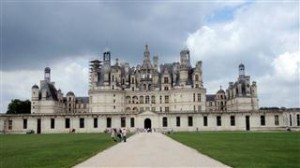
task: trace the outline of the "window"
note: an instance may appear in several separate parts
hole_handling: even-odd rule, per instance
[[[126,118],[125,117],[121,117],[121,127],[126,127]]]
[[[297,126],[300,126],[300,114],[297,114]]]
[[[154,104],[155,104],[155,96],[152,96],[151,99],[151,103]]]
[[[67,118],[65,120],[65,128],[70,128],[70,120],[71,119]]]
[[[135,119],[132,117],[130,120],[130,125],[131,127],[135,127]]]
[[[160,103],[162,103],[162,96],[160,96]]]
[[[23,129],[27,129],[27,119],[23,119]]]
[[[164,77],[164,83],[169,83],[168,78],[169,77]]]
[[[289,116],[290,126],[292,126],[292,115],[290,114]]]
[[[197,75],[195,75],[195,81],[199,81],[199,76]]]
[[[176,126],[179,127],[180,127],[180,117],[178,115],[176,118]]]
[[[196,83],[195,88],[199,88],[199,84],[197,84]]]
[[[114,82],[114,75],[112,75],[112,82]]]
[[[8,123],[8,129],[11,130],[12,130],[12,123],[13,125],[12,120],[9,120]]]
[[[163,117],[162,122],[163,127],[167,127],[168,125],[167,117]]]
[[[169,96],[166,95],[165,98],[165,103],[169,103]]]
[[[265,117],[266,116],[262,115],[261,114],[260,119],[261,126],[265,126]]]
[[[193,117],[192,116],[188,116],[188,126],[191,127],[193,126]]]
[[[231,126],[235,126],[235,116],[230,116],[230,124]]]
[[[195,93],[193,93],[193,100],[195,103]]]
[[[280,116],[276,115],[274,117],[275,122],[274,123],[277,127],[279,124],[279,117]]]
[[[109,117],[106,119],[107,123],[107,128],[111,128],[111,118]]]
[[[98,118],[94,118],[93,121],[94,128],[98,128]]]
[[[169,87],[168,86],[164,86],[164,90],[167,90],[165,91],[169,90]]]
[[[133,77],[131,82],[133,85],[135,81]]]
[[[208,126],[208,123],[207,116],[204,116],[203,119],[203,124],[204,126]]]
[[[145,104],[149,104],[150,101],[148,100],[150,99],[149,96],[146,96],[145,99]]]
[[[84,128],[84,118],[80,118],[79,121],[79,126],[80,128]]]
[[[165,112],[169,112],[169,107],[165,107]]]
[[[154,112],[155,112],[155,107],[151,107],[151,111]]]
[[[221,116],[217,116],[216,118],[217,122],[217,126],[221,126]]]
[[[51,118],[51,121],[50,128],[53,129],[55,128],[55,119],[53,118]]]
[[[160,107],[160,112],[162,112],[162,107]]]
[[[201,102],[201,95],[202,94],[198,93],[198,102]]]

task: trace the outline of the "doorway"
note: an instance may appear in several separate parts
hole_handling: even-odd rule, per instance
[[[37,119],[37,134],[40,134],[41,132],[41,119]]]
[[[144,122],[144,128],[147,129],[149,128],[150,130],[152,127],[151,120],[148,118],[146,118]]]
[[[250,129],[250,116],[246,116],[245,120],[246,118],[246,130],[249,131]]]

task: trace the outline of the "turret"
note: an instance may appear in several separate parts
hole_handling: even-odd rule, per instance
[[[239,66],[239,76],[245,76],[245,68],[244,64],[241,63]]]
[[[31,97],[32,101],[37,101],[39,98],[39,88],[36,84],[32,86],[32,99]]]
[[[51,81],[50,76],[51,69],[48,67],[46,67],[44,71],[44,80],[48,82],[50,82]]]

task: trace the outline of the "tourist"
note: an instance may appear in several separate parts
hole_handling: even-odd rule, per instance
[[[127,130],[124,128],[123,127],[122,133],[123,137],[123,141],[126,142]]]
[[[118,138],[119,138],[119,142],[122,142],[122,130],[120,128],[117,134]]]

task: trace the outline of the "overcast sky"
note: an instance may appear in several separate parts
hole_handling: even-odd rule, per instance
[[[118,57],[121,62],[129,62],[132,67],[142,63],[144,47],[147,42],[152,56],[159,55],[159,63],[167,63],[179,61],[179,51],[187,46],[191,52],[191,58],[193,66],[199,60],[203,60],[204,85],[207,89],[208,94],[216,93],[220,87],[227,89],[229,81],[236,81],[238,74],[238,64],[243,63],[246,68],[246,74],[251,76],[251,80],[258,82],[259,107],[272,106],[299,107],[299,2],[295,1],[276,2],[244,1],[219,2],[201,1],[145,1],[141,2],[131,1],[115,1],[111,2],[90,0],[86,1],[58,1],[54,0],[26,1],[2,0],[1,5],[1,112],[6,112],[7,106],[11,99],[31,99],[31,85],[38,84],[43,77],[43,70],[48,65],[51,69],[51,79],[56,82],[57,89],[61,88],[64,94],[71,90],[78,96],[88,96],[88,61],[93,58],[102,59],[102,52],[108,47],[111,51],[113,60]]]

